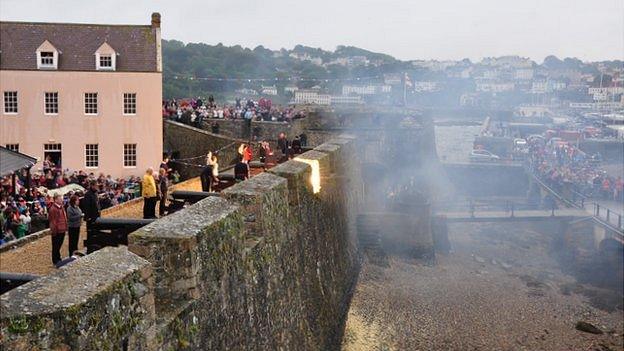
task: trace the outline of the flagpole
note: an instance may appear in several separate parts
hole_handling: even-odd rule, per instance
[[[407,73],[404,72],[404,80],[403,78],[404,84],[404,95],[403,93],[404,100],[404,104],[405,108],[407,106],[406,101],[406,93],[407,77]]]

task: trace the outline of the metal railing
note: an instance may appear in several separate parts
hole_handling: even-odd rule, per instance
[[[603,205],[593,202],[593,212],[594,216],[600,219],[604,219],[607,224],[615,226],[618,230],[623,231],[624,229],[624,224],[622,220],[623,215]],[[602,214],[600,213],[602,209]],[[603,218],[603,214],[605,215]]]
[[[525,165],[525,168],[538,183],[559,201],[563,203],[567,206],[586,210],[586,204],[590,204],[593,208],[592,215],[595,219],[616,232],[624,233],[624,224],[622,220],[623,215],[613,210],[599,204],[587,196],[570,188],[570,192],[572,195],[572,199],[567,198],[560,194],[549,186],[546,183],[533,169],[530,165]],[[617,219],[615,222],[611,219]]]

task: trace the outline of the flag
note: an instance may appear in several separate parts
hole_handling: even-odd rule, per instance
[[[413,84],[409,77],[407,73],[405,73],[404,76],[405,85],[408,87],[413,87]]]

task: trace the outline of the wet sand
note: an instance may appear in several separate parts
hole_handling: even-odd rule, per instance
[[[558,262],[549,251],[550,238],[521,225],[481,224],[464,224],[450,226],[449,235],[454,251],[447,255],[438,255],[435,266],[428,266],[414,260],[390,257],[390,268],[364,263],[348,317],[342,349],[346,351],[387,350],[623,350],[624,315],[621,309],[608,310],[598,308],[588,297],[577,292],[584,290],[613,297],[613,292],[578,284],[574,277],[563,272]],[[579,320],[594,324],[605,332],[600,336],[576,330],[575,325]],[[617,294],[615,300],[621,308],[622,296]]]

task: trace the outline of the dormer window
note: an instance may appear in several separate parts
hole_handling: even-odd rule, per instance
[[[54,70],[58,68],[58,62],[59,52],[50,42],[46,40],[39,47],[36,52],[37,60],[37,69],[52,69]]]
[[[54,53],[52,52],[41,52],[40,57],[40,65],[42,66],[53,67],[54,65]]]
[[[112,59],[111,55],[100,55],[99,62],[100,68],[103,69],[112,69]]]
[[[96,70],[116,70],[116,57],[117,55],[115,51],[109,44],[105,42],[96,50],[95,54],[96,66]]]

